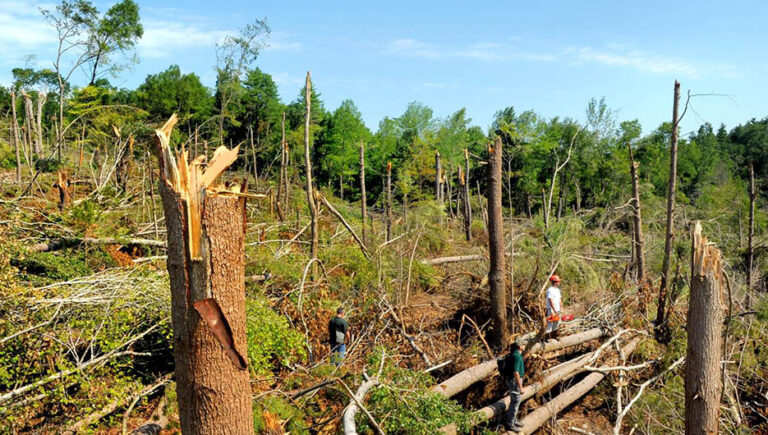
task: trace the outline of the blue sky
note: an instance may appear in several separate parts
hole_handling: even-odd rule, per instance
[[[184,72],[196,72],[208,86],[214,85],[215,43],[257,17],[266,17],[273,31],[256,65],[274,76],[284,101],[294,100],[308,69],[328,109],[336,108],[343,99],[351,98],[360,109],[368,126],[375,130],[383,116],[399,116],[410,101],[420,101],[432,107],[439,118],[465,107],[474,124],[487,128],[497,110],[512,105],[519,112],[530,108],[544,116],[569,116],[583,121],[588,99],[604,97],[622,120],[639,118],[646,133],[671,118],[673,80],[680,80],[684,92],[728,94],[728,97],[696,97],[681,129],[685,135],[705,121],[732,127],[751,118],[767,116],[768,37],[763,24],[768,4],[759,1],[722,3],[713,1],[643,2],[608,1],[494,2],[409,1],[367,2],[184,1],[138,0],[146,33],[137,50],[141,62],[112,82],[117,86],[136,87],[148,75],[178,63]],[[52,4],[35,0],[0,0],[0,83],[9,84],[11,68],[24,64],[24,55],[35,54],[35,66],[51,66],[55,39],[37,10]],[[103,10],[114,2],[101,0],[93,2]]]

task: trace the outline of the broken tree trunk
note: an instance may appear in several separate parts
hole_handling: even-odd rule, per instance
[[[461,392],[476,382],[488,377],[492,375],[497,369],[497,359],[492,359],[475,366],[469,368],[459,373],[431,388],[431,390],[446,397],[451,397]],[[545,341],[522,340],[527,344],[525,354],[542,353],[563,349],[585,343],[607,335],[609,331],[602,328],[595,328],[576,334],[570,335],[557,340],[553,339]]]
[[[463,182],[464,208],[464,227],[466,240],[471,242],[471,225],[472,215],[470,191],[469,185],[470,181],[469,164],[469,156],[468,149],[464,149],[465,161],[465,167],[464,171],[465,173],[462,182]]]
[[[342,214],[337,211],[323,195],[316,191],[316,196],[326,207],[331,213],[339,219],[342,224],[350,233],[355,241],[356,241],[365,257],[370,261],[371,259],[370,253],[368,251],[366,246],[348,222],[344,218]]]
[[[667,215],[666,224],[665,247],[662,266],[662,272],[657,305],[657,314],[655,322],[657,340],[661,342],[666,342],[670,336],[666,332],[665,312],[669,277],[671,253],[674,233],[675,192],[676,186],[677,157],[678,139],[678,110],[680,95],[680,83],[675,80],[674,89],[673,112],[673,117],[670,152],[670,164],[667,199]]]
[[[522,433],[531,434],[542,426],[564,409],[582,397],[603,380],[607,375],[607,373],[598,371],[590,374],[577,384],[566,390],[547,403],[528,414],[519,422],[522,426]],[[623,351],[626,356],[630,355],[641,340],[639,337],[634,339],[624,346]],[[607,368],[610,366],[606,365],[600,368]]]
[[[435,178],[435,198],[439,204],[442,204],[441,181],[441,166],[440,153],[436,151],[435,156],[435,169],[436,173]]]
[[[69,206],[71,202],[71,196],[69,191],[69,187],[71,184],[66,174],[61,170],[57,175],[57,182],[52,186],[57,189],[59,194],[59,210],[63,210]]]
[[[392,223],[393,219],[392,212],[392,201],[391,178],[391,171],[392,167],[391,162],[387,162],[386,183],[386,242],[390,241],[392,236]]]
[[[432,259],[422,260],[421,263],[425,265],[439,265],[451,263],[461,262],[476,261],[483,260],[486,256],[482,254],[477,254],[475,255],[454,256],[450,257],[443,257]]]
[[[287,181],[286,171],[287,149],[286,151],[285,128],[285,112],[282,113],[281,128],[282,135],[280,144],[281,156],[279,174],[277,198],[277,206],[278,216],[283,223],[286,218],[284,211],[287,206],[287,199],[285,194]]]
[[[632,180],[632,186],[633,198],[632,202],[633,210],[634,228],[633,247],[635,256],[636,268],[636,277],[638,285],[642,286],[645,280],[644,242],[643,243],[642,221],[640,195],[638,168],[638,164],[634,159],[631,145],[627,143],[630,161],[630,169]]]
[[[361,384],[356,393],[350,396],[350,401],[343,415],[343,431],[345,435],[357,435],[355,420],[355,416],[360,408],[364,411],[369,420],[375,427],[377,433],[382,434],[384,433],[372,417],[362,405],[365,396],[370,389],[380,384],[378,378],[373,378]]]
[[[311,243],[310,248],[310,259],[316,259],[317,257],[319,232],[317,214],[317,206],[314,198],[312,176],[312,166],[310,152],[310,132],[309,134],[311,115],[311,81],[310,72],[308,71],[306,77],[306,86],[305,97],[306,107],[304,137],[304,154],[306,170],[306,180],[307,198],[310,214]]]
[[[748,238],[747,259],[746,282],[746,298],[745,300],[746,310],[751,310],[751,295],[753,284],[754,243],[754,230],[755,204],[757,193],[755,187],[754,165],[752,161],[749,162],[749,217]]]
[[[362,238],[363,242],[367,244],[366,232],[367,210],[366,200],[365,177],[365,143],[361,141],[359,151],[360,177],[361,200],[362,228]]]
[[[41,91],[38,91],[37,100],[36,124],[35,128],[37,136],[37,142],[40,148],[40,152],[42,152],[43,138],[42,118],[43,112],[43,107],[47,98],[47,94]]]
[[[686,415],[685,420],[686,434],[717,434],[719,430],[719,414],[722,390],[722,352],[724,313],[724,278],[720,251],[703,236],[700,221],[693,224],[692,235],[692,252],[690,297],[687,321],[688,336],[685,375],[685,403]]]
[[[497,137],[493,146],[489,148],[490,156],[488,191],[488,225],[490,262],[489,275],[491,309],[492,327],[492,342],[498,350],[506,346],[508,335],[506,312],[506,277],[504,236],[503,231],[502,198],[502,157],[501,138]]]
[[[164,208],[168,248],[167,269],[170,276],[175,373],[181,430],[186,434],[253,433],[251,395],[248,372],[244,357],[247,353],[244,273],[245,199],[239,196],[240,188],[214,185],[214,180],[237,159],[238,148],[229,151],[223,146],[218,148],[204,172],[205,155],[198,157],[190,163],[184,147],[174,158],[170,148],[171,131],[177,120],[175,114],[157,133],[159,139],[158,154],[161,169],[160,192]]]

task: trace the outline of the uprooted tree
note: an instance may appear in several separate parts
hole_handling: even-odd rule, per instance
[[[190,162],[183,147],[174,155],[170,146],[171,131],[178,120],[174,114],[157,133],[159,139],[158,152],[161,178],[160,189],[165,215],[168,249],[167,266],[170,277],[172,308],[173,342],[179,413],[182,432],[186,434],[253,433],[250,384],[245,357],[247,353],[244,274],[245,186],[215,183],[220,174],[236,160],[239,148],[218,147],[206,168],[206,156],[199,156]]]

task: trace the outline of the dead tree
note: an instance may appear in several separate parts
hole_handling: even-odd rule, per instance
[[[466,181],[464,177],[464,172],[459,165],[459,199],[461,203],[461,208],[462,224],[464,228],[464,235],[469,243],[472,238],[472,233],[470,230],[470,225],[471,217],[469,217],[469,213],[467,211],[469,206],[468,201],[468,196],[466,193]]]
[[[667,292],[669,277],[671,253],[674,233],[675,192],[676,186],[677,159],[678,137],[678,109],[680,97],[680,83],[676,80],[674,86],[673,117],[670,152],[670,166],[667,199],[667,215],[666,224],[665,247],[662,266],[662,274],[658,297],[657,310],[657,314],[655,322],[657,340],[661,342],[666,342],[668,338],[665,315]]]
[[[449,216],[452,221],[454,219],[453,198],[453,192],[452,187],[453,181],[452,177],[453,175],[452,170],[450,167],[448,170],[448,175],[445,182],[446,186],[448,207]]]
[[[470,191],[469,154],[467,149],[464,150],[465,160],[464,177],[461,179],[463,187],[464,223],[465,236],[467,241],[471,241],[471,225],[472,215]]]
[[[366,201],[365,176],[365,146],[364,142],[361,142],[359,152],[360,176],[361,202],[361,211],[362,217],[361,221],[362,227],[362,236],[363,242],[367,244],[366,233],[367,208]]]
[[[43,111],[43,107],[47,98],[47,93],[38,90],[37,99],[36,124],[35,128],[37,136],[37,143],[41,152],[42,154],[43,138],[42,117]]]
[[[287,195],[285,194],[287,190],[287,177],[286,173],[287,147],[285,137],[285,112],[282,113],[281,128],[282,133],[280,147],[281,154],[279,176],[278,184],[277,201],[276,207],[280,221],[283,222],[287,219],[284,211],[287,206]]]
[[[304,154],[306,170],[306,179],[307,199],[310,213],[311,233],[310,258],[315,259],[317,258],[319,238],[319,232],[317,214],[317,206],[314,195],[312,177],[312,166],[310,154],[310,138],[311,102],[311,81],[310,72],[308,71],[306,77],[305,101],[306,103],[305,127],[304,134]]]
[[[630,171],[632,179],[632,186],[633,198],[632,202],[634,225],[633,244],[635,256],[636,268],[636,277],[638,285],[642,286],[645,280],[645,262],[644,257],[642,223],[640,193],[638,170],[638,163],[634,160],[632,148],[629,143],[626,143],[629,151],[630,167]]]
[[[387,162],[386,181],[386,242],[390,241],[392,235],[391,230],[393,218],[392,213],[392,201],[391,178],[391,169],[392,167],[391,162]]]
[[[66,174],[66,173],[60,171],[57,175],[57,182],[52,186],[57,189],[59,194],[59,210],[63,210],[69,206],[71,202],[71,195],[69,189],[71,183]]]
[[[552,206],[553,193],[556,186],[557,174],[570,162],[573,147],[575,140],[583,127],[579,127],[574,135],[571,139],[566,159],[561,164],[559,161],[559,155],[556,161],[550,184],[548,196],[545,197],[544,218],[545,227],[549,229],[549,218]]]
[[[21,167],[20,141],[16,108],[16,97],[15,90],[11,89],[11,98],[12,128],[11,135],[14,145],[15,149],[16,165],[16,180],[18,184],[22,184]]]
[[[436,173],[435,178],[435,197],[438,203],[442,205],[441,181],[441,164],[440,155],[439,151],[436,151],[435,156],[435,169]]]
[[[488,225],[490,264],[489,275],[492,327],[492,341],[497,348],[503,348],[506,344],[508,334],[506,316],[506,298],[505,251],[503,230],[502,197],[502,156],[501,139],[497,137],[493,146],[489,148],[490,156],[488,196]]]
[[[685,418],[686,434],[717,434],[719,430],[719,413],[722,390],[722,367],[724,308],[724,278],[720,251],[703,236],[700,221],[693,224],[692,239],[691,286],[687,322],[688,337],[685,376]]]
[[[746,283],[746,295],[745,304],[747,310],[751,309],[751,295],[753,284],[754,241],[754,228],[755,204],[757,193],[755,187],[754,166],[752,161],[750,161],[749,166],[749,218],[748,239],[747,260]]]
[[[158,156],[160,163],[160,192],[164,208],[167,233],[167,267],[170,278],[175,372],[181,431],[186,434],[253,433],[251,391],[245,358],[247,354],[244,271],[245,199],[240,197],[241,186],[214,185],[215,179],[237,159],[239,147],[231,150],[219,146],[204,171],[205,155],[190,161],[184,148],[174,156],[170,147],[170,135],[177,118],[174,114],[158,133]]]

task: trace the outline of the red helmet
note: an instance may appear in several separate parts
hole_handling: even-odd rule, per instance
[[[550,277],[550,281],[553,283],[560,283],[561,281],[560,277],[556,274],[554,274]]]

